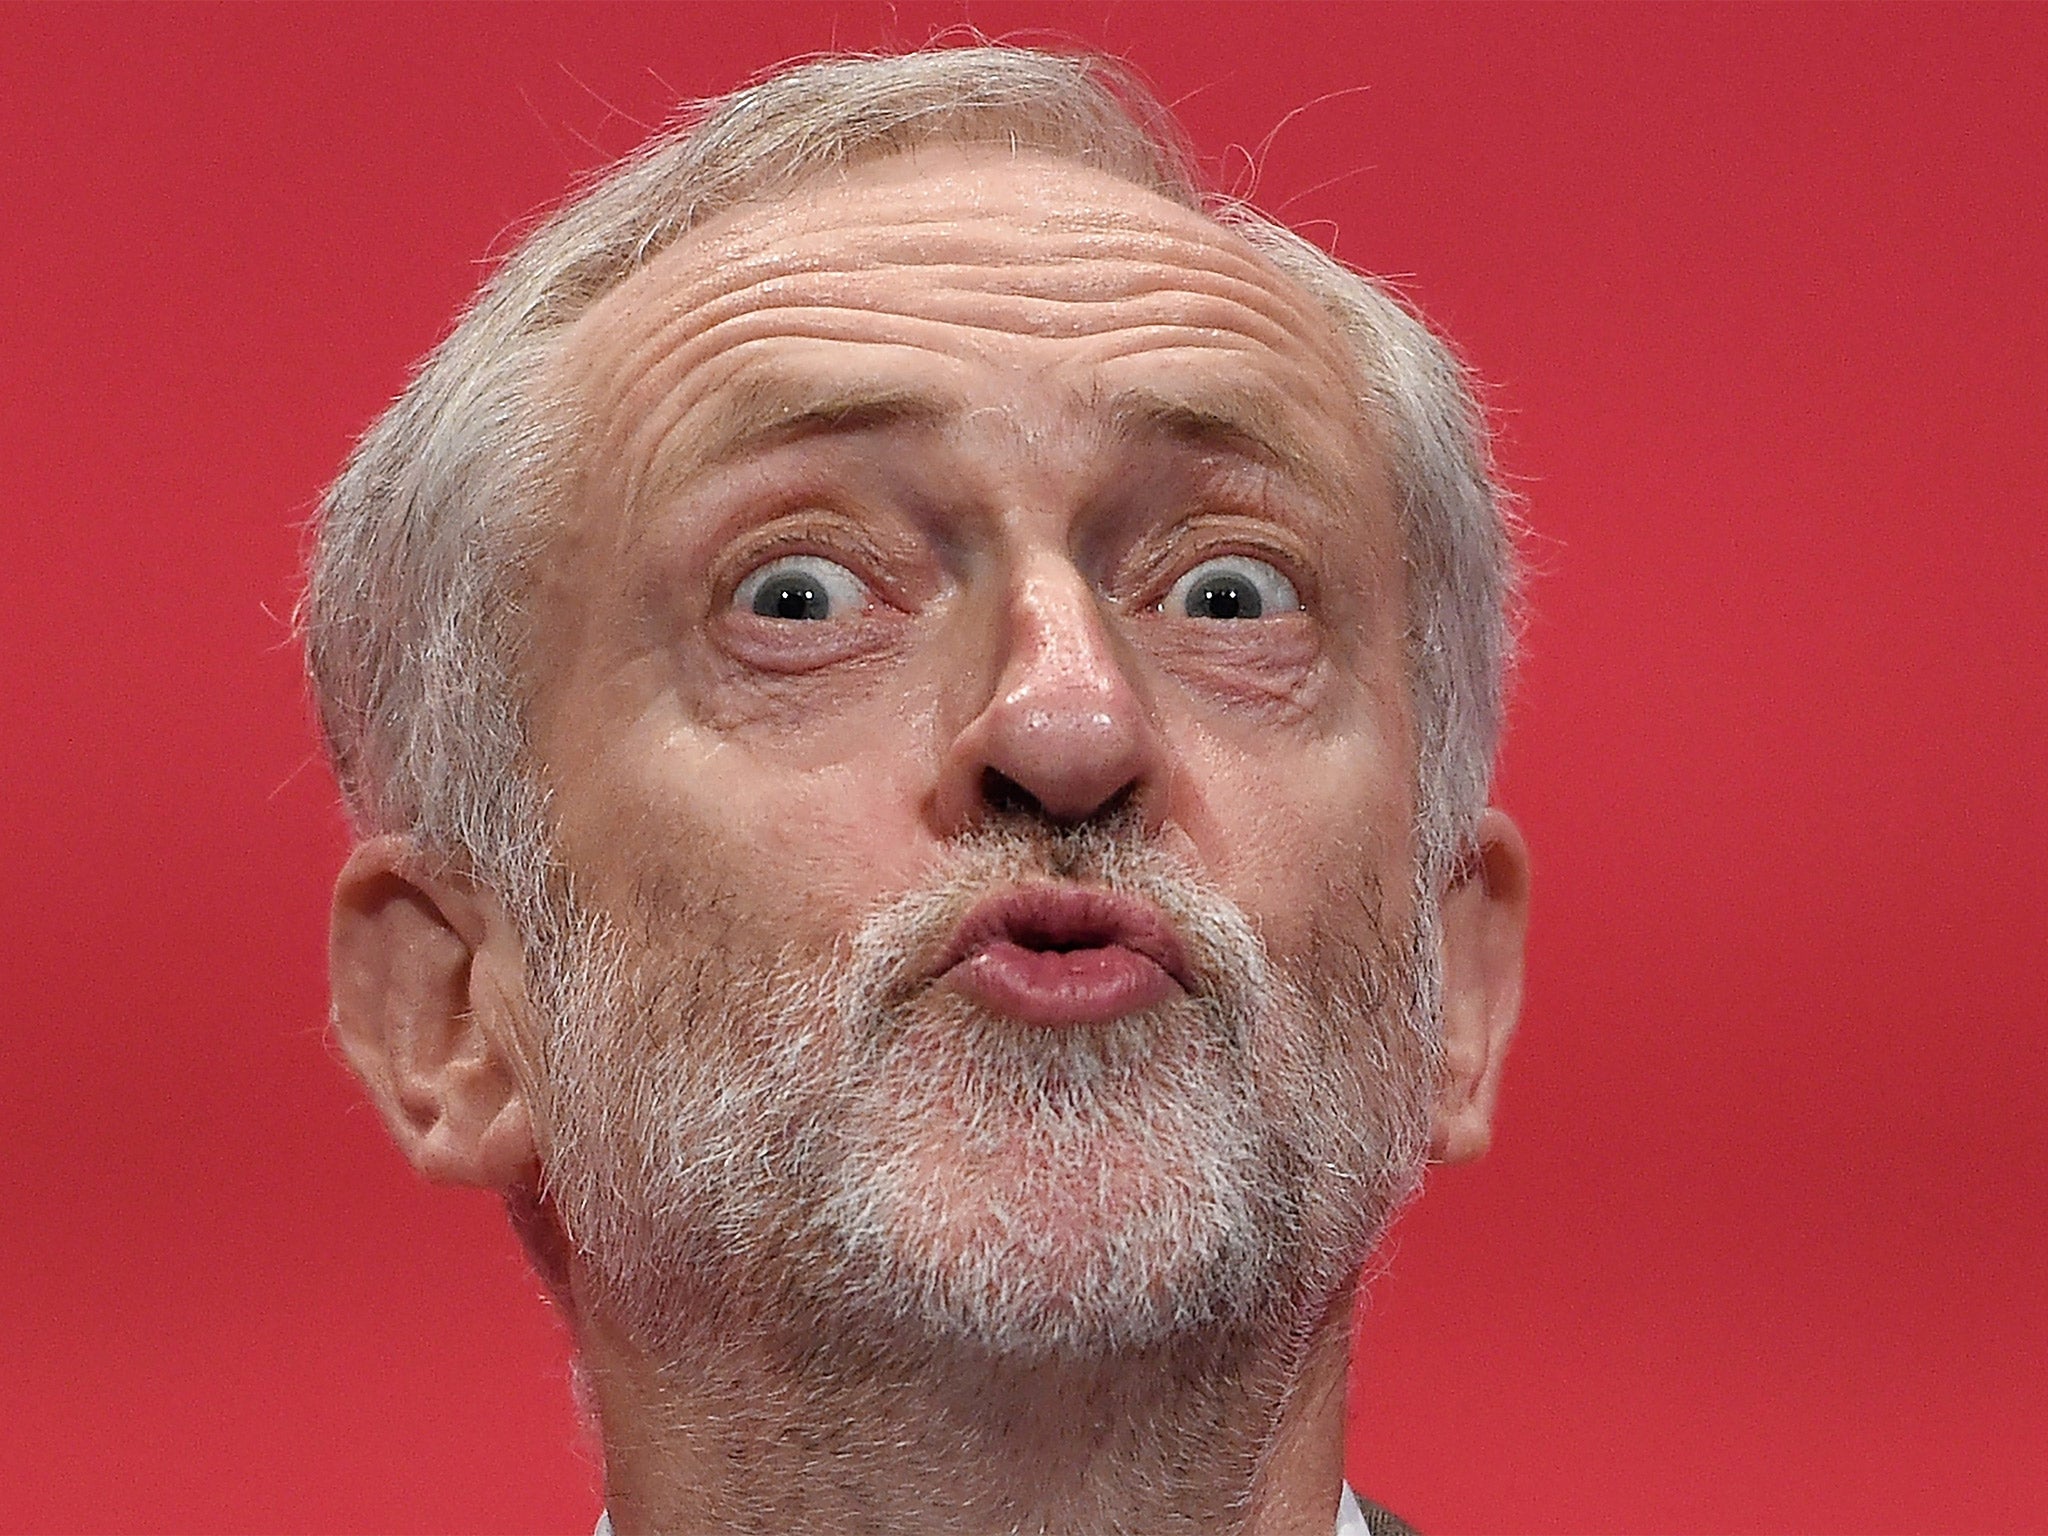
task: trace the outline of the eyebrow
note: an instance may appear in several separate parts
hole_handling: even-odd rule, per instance
[[[964,402],[940,393],[865,380],[829,380],[776,371],[753,374],[736,382],[720,402],[711,421],[695,433],[685,460],[672,470],[682,479],[788,443],[895,428],[937,428],[965,412]],[[1338,473],[1294,429],[1282,404],[1263,391],[1225,386],[1184,394],[1139,385],[1089,403],[1089,414],[1104,426],[1110,440],[1127,444],[1160,439],[1242,459],[1284,476],[1334,504],[1345,499]]]
[[[1230,387],[1185,397],[1144,387],[1121,391],[1106,404],[1106,416],[1116,437],[1127,442],[1154,437],[1242,458],[1284,475],[1336,505],[1344,499],[1337,474],[1290,424],[1280,403],[1261,391]]]

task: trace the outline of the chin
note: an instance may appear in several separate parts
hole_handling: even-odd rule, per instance
[[[1049,1030],[1020,1026],[951,998],[905,1017],[842,1098],[834,1162],[806,1247],[836,1250],[837,1298],[928,1337],[1019,1359],[1100,1355],[1157,1347],[1191,1334],[1235,1326],[1270,1308],[1287,1262],[1289,1215],[1299,1204],[1287,1186],[1288,1163],[1265,1138],[1235,1030],[1217,1008],[1190,1000],[1101,1026]]]

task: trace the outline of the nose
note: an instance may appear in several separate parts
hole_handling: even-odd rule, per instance
[[[1164,763],[1155,726],[1106,623],[1099,598],[1078,571],[1062,559],[1047,555],[1020,574],[1005,600],[1000,623],[1000,661],[994,689],[949,745],[935,795],[934,818],[943,834],[956,832],[993,813],[1022,810],[1061,824],[1077,824],[1132,803],[1153,814]]]

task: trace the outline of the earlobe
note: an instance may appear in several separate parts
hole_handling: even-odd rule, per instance
[[[501,983],[501,972],[516,972],[517,946],[493,901],[463,880],[426,871],[408,839],[379,836],[354,849],[336,882],[330,934],[332,1021],[336,1043],[363,1083],[404,1154],[429,1178],[503,1190],[532,1175],[538,1158],[517,1049],[517,1001]]]
[[[1519,831],[1503,811],[1490,807],[1482,816],[1468,860],[1442,901],[1443,1013],[1446,1074],[1432,1124],[1430,1155],[1436,1161],[1459,1162],[1476,1158],[1487,1149],[1503,1063],[1521,1006],[1530,881],[1530,855]]]

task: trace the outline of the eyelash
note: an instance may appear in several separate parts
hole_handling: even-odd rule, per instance
[[[1272,567],[1292,586],[1299,602],[1299,612],[1314,612],[1313,586],[1301,562],[1293,553],[1268,541],[1216,529],[1219,536],[1209,540],[1182,537],[1171,540],[1167,548],[1144,561],[1142,576],[1135,589],[1143,595],[1132,606],[1144,612],[1159,609],[1180,579],[1205,563],[1237,557],[1257,560]]]
[[[845,566],[879,601],[888,601],[888,586],[877,574],[887,568],[885,560],[866,538],[835,520],[762,531],[729,549],[720,561],[714,591],[717,607],[730,609],[742,584],[755,572],[776,561],[808,556]]]

